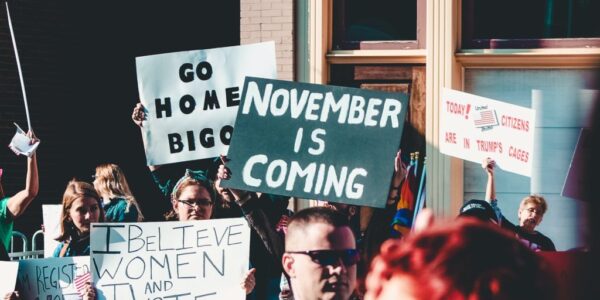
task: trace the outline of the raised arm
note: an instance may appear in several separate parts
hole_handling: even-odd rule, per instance
[[[495,162],[494,160],[490,158],[486,158],[482,163],[482,168],[486,171],[487,175],[486,193],[485,197],[485,201],[490,202],[491,204],[492,200],[496,200],[495,183],[494,172]]]
[[[402,162],[401,157],[401,150],[399,150],[396,155],[394,162],[394,172],[389,192],[388,197],[388,204],[392,204],[399,198],[401,185],[407,174],[407,170],[406,165]]]
[[[131,117],[134,123],[141,129],[143,126],[143,121],[147,120],[147,118],[144,107],[141,103],[137,103],[133,110],[132,115]],[[148,170],[153,171],[157,170],[160,166],[156,165],[152,165],[147,167],[150,169]]]
[[[5,197],[3,189],[1,182],[2,177],[3,173],[3,169],[0,168],[0,199],[3,199]]]
[[[7,207],[14,218],[18,217],[23,214],[25,210],[31,202],[37,195],[39,190],[39,183],[37,161],[35,152],[32,156],[27,159],[27,173],[25,185],[25,189],[22,190],[13,196],[8,199]],[[28,136],[31,140],[32,144],[38,141],[35,136],[32,131],[28,131]]]
[[[281,262],[284,250],[284,242],[281,236],[276,232],[274,224],[271,222],[267,212],[267,206],[271,206],[273,205],[270,201],[266,201],[267,196],[259,198],[256,193],[240,190],[230,188],[231,193],[234,197],[236,202],[240,207],[246,219],[255,231],[260,237],[267,250],[273,257],[275,262]],[[225,165],[220,165],[218,170],[217,177],[222,180],[228,180],[232,177],[230,171]]]

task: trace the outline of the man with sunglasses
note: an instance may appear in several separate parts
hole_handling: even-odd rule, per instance
[[[332,299],[350,299],[354,290],[356,281],[356,265],[360,257],[356,247],[355,237],[348,223],[348,218],[333,209],[325,207],[312,207],[298,212],[290,219],[285,240],[285,252],[282,258],[283,268],[289,277],[293,294],[295,300]]]

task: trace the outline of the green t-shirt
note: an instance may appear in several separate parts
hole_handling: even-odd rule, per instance
[[[12,215],[9,211],[7,206],[9,197],[0,200],[0,240],[7,251],[8,251],[8,247],[11,239],[13,228],[14,221]]]

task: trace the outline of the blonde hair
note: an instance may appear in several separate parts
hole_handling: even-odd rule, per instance
[[[538,195],[530,195],[522,199],[519,207],[519,211],[523,209],[525,205],[531,203],[537,206],[540,210],[540,214],[543,215],[546,213],[547,209],[547,204],[545,200],[542,196]]]
[[[76,236],[77,230],[70,218],[69,212],[74,201],[84,198],[94,198],[98,203],[100,212],[98,222],[104,222],[104,213],[101,208],[100,197],[92,185],[86,182],[80,181],[74,179],[69,182],[63,195],[60,228],[60,235],[55,239],[58,241],[64,242]]]
[[[143,221],[144,217],[142,213],[139,205],[132,193],[123,172],[119,166],[115,164],[108,163],[106,164],[102,164],[96,167],[96,178],[94,185],[99,194],[108,196],[110,199],[117,198],[121,198],[125,199],[127,203],[126,212],[129,212],[129,210],[132,205],[137,209],[138,213],[137,221],[139,222]]]

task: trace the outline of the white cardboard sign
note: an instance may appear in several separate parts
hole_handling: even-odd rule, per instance
[[[17,261],[0,261],[0,270],[2,270],[2,276],[3,280],[0,280],[0,297],[4,298],[5,294],[15,291],[15,287],[16,283],[19,264]]]
[[[48,258],[53,256],[54,251],[61,242],[54,240],[60,235],[60,222],[62,206],[63,205],[57,204],[53,205],[42,205],[43,216],[44,232],[44,257]]]
[[[75,281],[79,276],[83,276],[90,271],[89,262],[89,256],[81,256],[77,257],[69,257],[19,260],[19,267],[18,278],[20,285],[20,291],[22,300],[54,300],[81,299],[80,295],[75,285]]]
[[[531,177],[532,169],[532,158],[534,146],[535,116],[535,110],[491,99],[449,89],[444,89],[440,98],[439,137],[440,151],[445,154],[457,157],[466,160],[481,163],[485,157],[492,157],[501,169],[526,176]]]
[[[233,218],[198,221],[180,222],[114,223],[93,223],[91,231],[91,258],[92,276],[97,292],[97,299],[122,300],[147,299],[163,300],[178,299],[245,299],[246,294],[240,285],[249,266],[250,227],[244,218]]]
[[[148,165],[158,165],[214,157],[227,153],[229,143],[238,109],[245,77],[250,76],[276,78],[275,46],[273,42],[240,46],[170,53],[139,57],[136,58],[137,77],[140,100],[144,106],[147,118],[143,123],[142,132]]]

